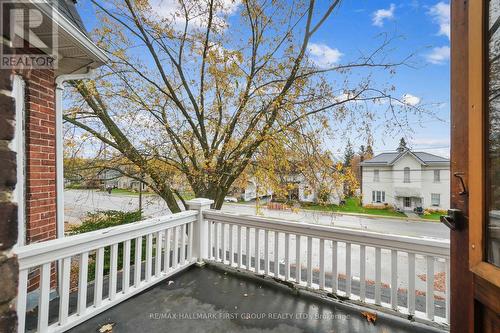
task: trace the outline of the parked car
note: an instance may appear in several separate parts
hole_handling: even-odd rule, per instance
[[[224,200],[226,202],[231,202],[235,203],[238,202],[237,198],[233,197],[225,197]]]

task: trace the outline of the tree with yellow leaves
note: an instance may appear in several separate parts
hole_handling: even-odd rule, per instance
[[[391,75],[397,66],[406,64],[408,59],[389,61],[385,50],[392,40],[383,37],[379,46],[351,61],[341,64],[317,64],[309,56],[308,43],[339,8],[340,0],[330,1],[321,11],[315,0],[286,1],[282,0],[173,0],[161,7],[161,1],[131,0],[93,1],[99,17],[95,39],[99,46],[109,54],[110,62],[95,81],[73,81],[73,103],[64,116],[66,122],[101,141],[106,147],[106,154],[134,165],[152,181],[149,186],[165,200],[172,212],[179,212],[179,193],[171,179],[173,174],[178,175],[187,183],[197,197],[212,198],[216,209],[221,207],[230,188],[246,169],[253,165],[266,171],[266,178],[278,180],[279,171],[291,150],[282,150],[301,133],[327,127],[331,122],[362,118],[368,122],[373,112],[363,106],[365,102],[387,100],[388,124],[400,125],[406,112],[420,113],[419,107],[407,104],[391,95],[395,88],[377,86],[371,81],[370,70],[388,71]],[[329,174],[333,164],[328,160],[328,168],[307,173],[311,179],[323,178],[322,173]],[[363,75],[352,82],[347,78],[359,69]],[[321,161],[310,165],[318,168],[329,158],[317,156]],[[311,159],[299,156],[294,160],[312,164]],[[320,186],[326,181],[314,181]],[[276,158],[259,164],[272,156]]]

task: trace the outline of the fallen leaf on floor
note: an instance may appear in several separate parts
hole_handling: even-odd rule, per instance
[[[103,325],[99,328],[99,332],[102,333],[111,333],[113,330],[113,326],[116,324],[114,323],[108,323]]]
[[[367,312],[363,312],[360,314],[365,317],[367,321],[372,323],[375,324],[377,317],[376,313]]]
[[[245,294],[242,295],[245,297],[247,297],[249,295],[245,293]]]
[[[170,280],[169,282],[168,280],[168,285],[170,285],[174,283],[174,281]]]

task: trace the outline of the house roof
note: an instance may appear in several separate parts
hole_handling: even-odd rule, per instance
[[[88,35],[87,31],[83,22],[76,8],[76,2],[78,1],[72,0],[57,0],[57,8],[63,16],[83,33],[86,35]]]
[[[43,24],[39,27],[38,36],[46,45],[52,45],[53,37],[57,38],[57,42],[54,46],[58,58],[58,62],[55,71],[56,76],[64,74],[84,74],[102,65],[108,61],[107,55],[90,39],[82,20],[77,10],[75,0],[40,0],[31,4],[52,22],[57,25]]]
[[[407,154],[409,154],[412,156],[423,165],[432,164],[441,164],[445,165],[450,163],[450,160],[446,158],[432,154],[424,152],[414,152],[410,150],[406,150],[402,152],[381,153],[375,156],[372,159],[366,160],[361,163],[362,166],[390,166],[394,164],[397,160]]]

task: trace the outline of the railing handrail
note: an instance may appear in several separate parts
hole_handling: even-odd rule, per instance
[[[19,264],[19,269],[25,269],[40,265],[64,258],[111,245],[158,231],[164,230],[166,226],[173,227],[196,221],[198,213],[197,211],[186,211],[178,213],[140,221],[85,233],[37,243],[33,243],[28,245],[16,248],[14,251],[18,258]]]
[[[235,213],[231,213],[214,210],[205,210],[203,213],[204,218],[210,221],[220,222],[237,225],[255,227],[261,229],[265,229],[304,236],[308,236],[326,239],[332,239],[345,242],[363,245],[403,251],[424,255],[429,255],[448,259],[450,256],[450,244],[449,240],[443,239],[433,239],[399,235],[381,233],[369,231],[350,229],[299,222],[294,222],[273,218],[252,216]]]

